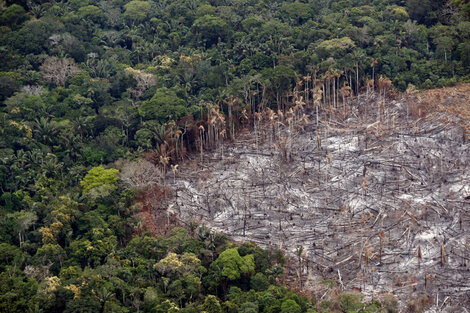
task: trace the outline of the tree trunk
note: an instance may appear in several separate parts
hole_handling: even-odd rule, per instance
[[[335,109],[337,105],[336,102],[336,76],[334,76],[333,79],[333,103]]]
[[[356,63],[356,96],[360,97],[359,96],[359,92],[358,94],[359,86],[359,78],[358,63]]]
[[[372,88],[375,93],[375,66],[372,66],[372,78],[373,82],[372,86],[373,86]]]

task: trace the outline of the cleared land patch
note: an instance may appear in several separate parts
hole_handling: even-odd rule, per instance
[[[344,290],[359,290],[371,297],[390,292],[402,300],[427,295],[440,302],[439,307],[451,307],[458,304],[470,306],[470,142],[463,117],[453,113],[450,104],[437,108],[424,93],[400,99],[385,105],[371,96],[345,108],[339,107],[322,113],[318,122],[311,109],[295,110],[283,116],[258,118],[251,130],[230,144],[220,144],[215,151],[204,154],[202,162],[182,165],[175,176],[168,174],[166,181],[174,197],[168,203],[168,213],[187,223],[193,221],[203,222],[213,230],[224,233],[240,241],[252,241],[264,247],[281,248],[291,253],[299,261],[291,266],[296,272],[298,287],[314,291],[320,290],[319,282],[325,279],[335,279]],[[438,99],[443,104],[448,98]]]

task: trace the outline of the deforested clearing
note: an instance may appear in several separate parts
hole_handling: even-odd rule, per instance
[[[254,122],[250,130],[243,133],[232,143],[221,143],[211,152],[195,156],[166,180],[171,192],[170,200],[160,203],[159,215],[167,208],[166,215],[176,217],[183,223],[198,222],[240,241],[252,241],[261,246],[285,250],[292,256],[290,285],[321,297],[324,286],[320,282],[326,279],[336,280],[342,290],[358,290],[372,299],[382,294],[393,294],[404,303],[423,295],[433,298],[434,307],[452,309],[455,305],[468,303],[470,288],[470,145],[468,129],[469,85],[462,85],[457,87],[404,95],[392,100],[369,95],[336,107],[324,107],[317,121],[314,108],[299,101],[298,108],[282,116],[269,111]]]

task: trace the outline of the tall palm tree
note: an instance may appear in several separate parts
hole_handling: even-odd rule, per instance
[[[372,86],[374,92],[375,90],[375,67],[378,63],[378,59],[372,58],[371,60],[372,74],[372,78],[373,84]]]
[[[335,109],[337,106],[338,99],[339,85],[339,80],[343,72],[338,69],[334,68],[333,70],[332,68],[333,87],[334,105]]]
[[[359,94],[359,84],[360,86],[359,79],[359,68],[362,62],[364,61],[365,55],[364,51],[361,49],[355,49],[352,53],[352,57],[356,71],[356,87],[355,85],[356,96],[360,95]]]

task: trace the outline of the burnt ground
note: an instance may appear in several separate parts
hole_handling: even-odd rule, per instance
[[[400,300],[402,307],[409,301],[425,294],[432,300],[432,311],[466,312],[464,308],[470,308],[470,140],[466,138],[465,123],[460,116],[428,102],[430,96],[416,95],[405,97],[384,105],[372,96],[332,110],[320,110],[318,121],[311,108],[293,111],[284,115],[259,118],[251,130],[243,133],[232,143],[220,143],[214,151],[204,154],[202,163],[197,154],[193,160],[181,165],[177,173],[169,173],[166,182],[173,195],[168,204],[168,214],[173,215],[183,222],[197,221],[205,224],[215,231],[227,234],[237,241],[252,241],[263,247],[284,249],[294,257],[295,279],[292,283],[321,297],[324,289],[323,279],[335,280],[340,289],[361,291],[369,300],[384,294],[392,294]],[[446,98],[438,103],[459,99],[455,94]]]

